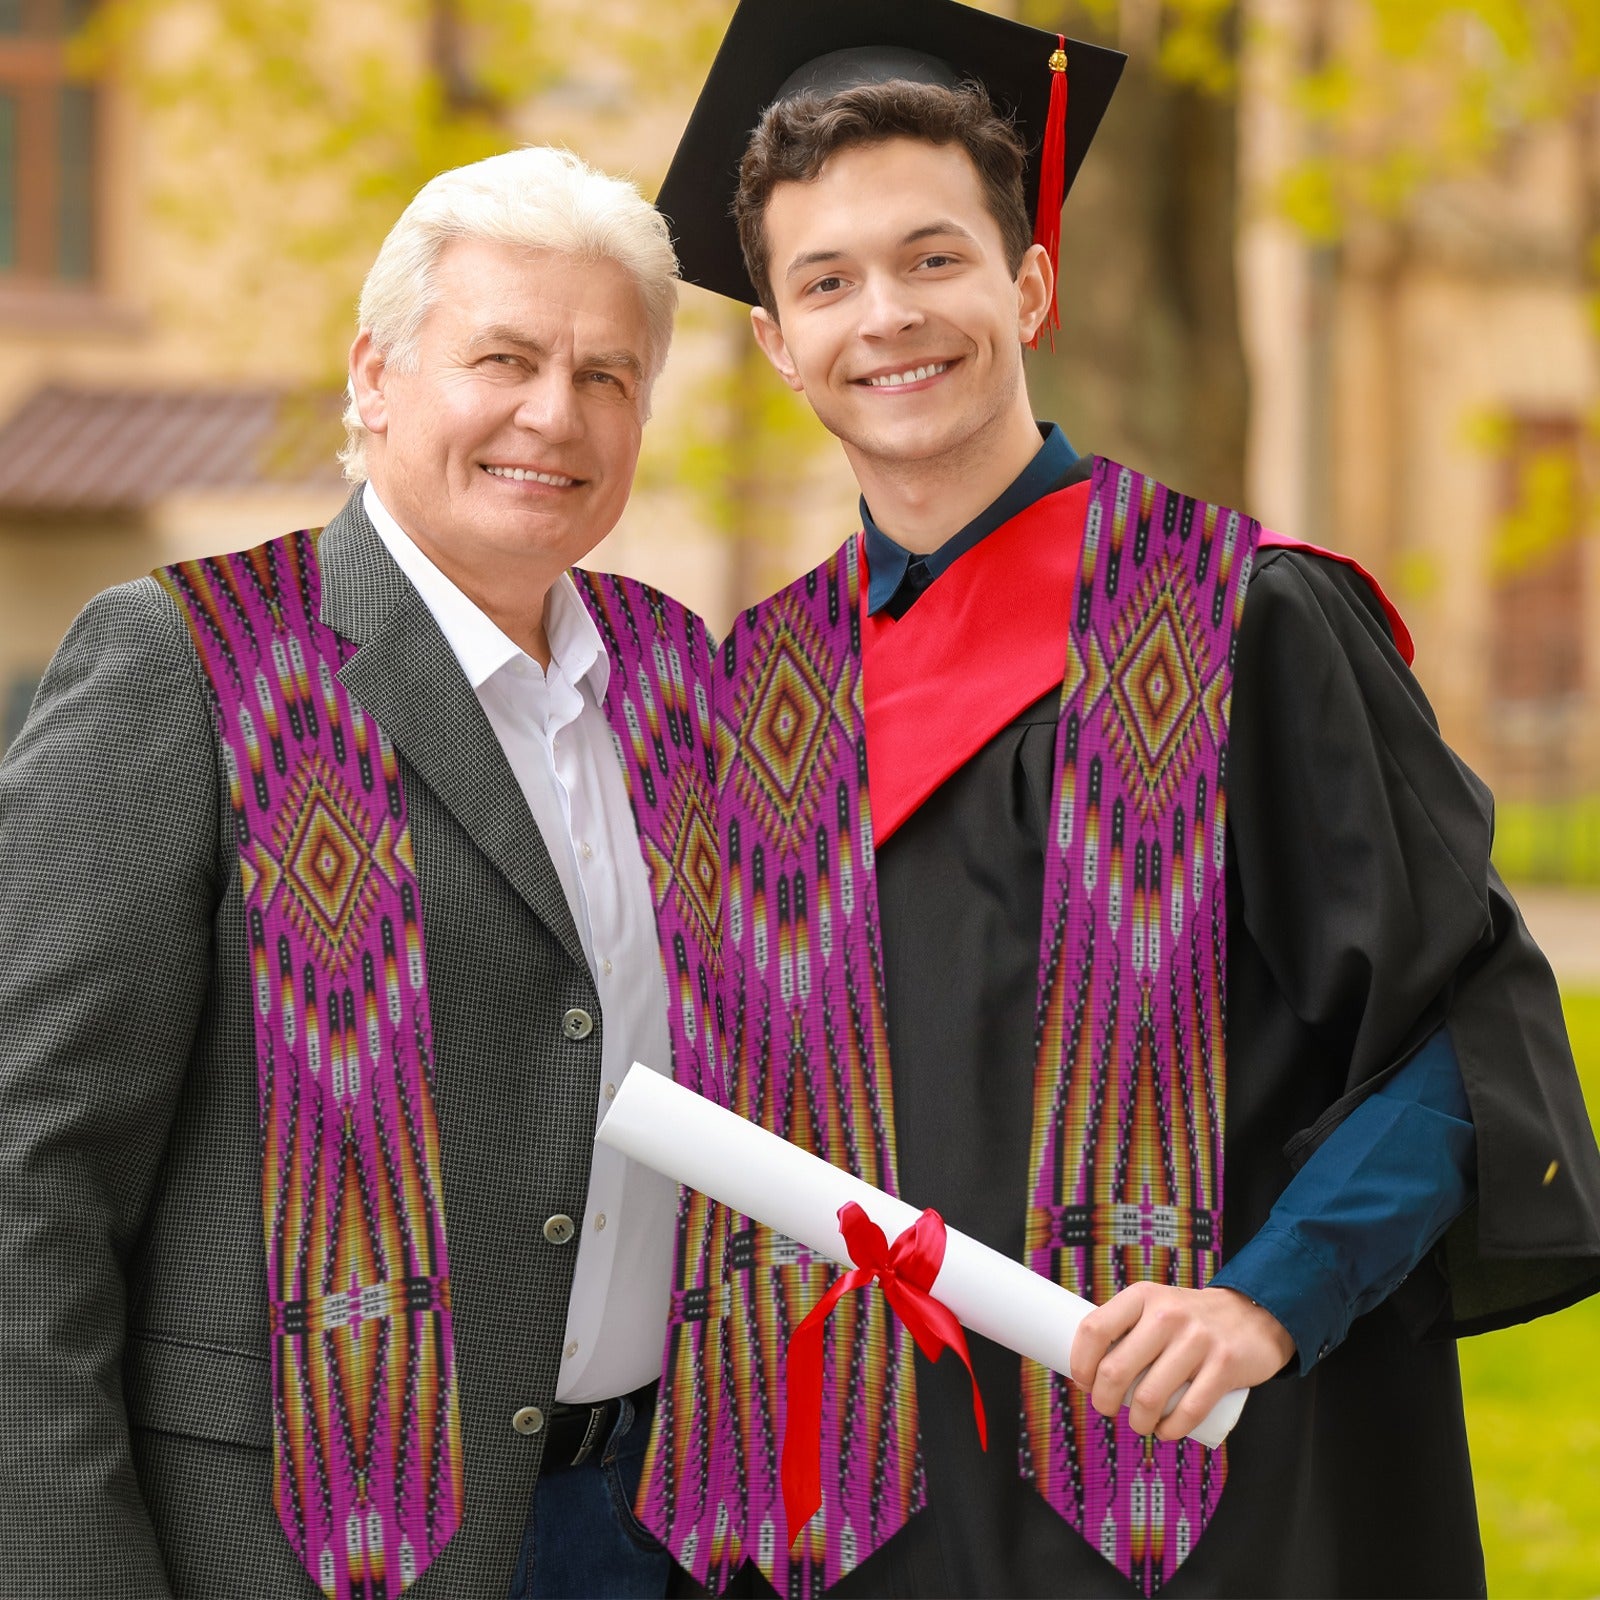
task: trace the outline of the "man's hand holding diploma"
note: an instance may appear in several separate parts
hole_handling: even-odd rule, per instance
[[[1274,1376],[1296,1353],[1292,1338],[1275,1316],[1234,1290],[1220,1287],[1195,1290],[1141,1282],[1128,1287],[1082,1319],[1071,1348],[1071,1378],[1089,1392],[1095,1409],[1104,1416],[1115,1416],[1133,1388],[1128,1420],[1135,1431],[1169,1442],[1186,1436],[1228,1391],[1252,1387]],[[1190,1385],[1169,1414],[1162,1415],[1177,1388]]]
[[[1114,1410],[1122,1396],[1110,1394],[1110,1376],[1125,1371],[1124,1392],[1146,1363],[1172,1348],[1183,1352],[1167,1369],[1203,1374],[1207,1383],[1200,1400],[1186,1394],[1163,1427],[1162,1438],[1190,1435],[1212,1449],[1222,1442],[1244,1404],[1243,1386],[1273,1375],[1293,1351],[1284,1332],[1281,1357],[1271,1337],[1250,1344],[1232,1336],[1227,1317],[1209,1310],[1223,1296],[1246,1314],[1258,1311],[1247,1299],[1219,1289],[1187,1292],[1207,1307],[1198,1324],[1212,1326],[1211,1334],[1197,1338],[1192,1316],[1162,1336],[1163,1321],[1153,1321],[1143,1332],[1153,1343],[1117,1347],[1112,1364],[1100,1361],[1113,1340],[1140,1323],[1138,1295],[1179,1293],[1147,1284],[1135,1286],[1098,1309],[1018,1262],[951,1228],[932,1292],[964,1326],[1054,1370],[1078,1376],[1077,1356],[1086,1351],[1097,1409],[1102,1409],[1099,1367],[1106,1367],[1106,1406]],[[625,1077],[596,1135],[602,1142],[796,1241],[817,1255],[849,1268],[857,1266],[841,1233],[840,1210],[852,1201],[892,1240],[918,1221],[918,1210],[647,1067],[635,1064]],[[1079,1318],[1103,1329],[1095,1344],[1073,1343]],[[1155,1386],[1164,1402],[1183,1379],[1158,1375]],[[1134,1414],[1152,1426],[1157,1407],[1149,1405]],[[1244,1324],[1260,1332],[1260,1324],[1248,1316]],[[1234,1370],[1250,1375],[1225,1381]]]

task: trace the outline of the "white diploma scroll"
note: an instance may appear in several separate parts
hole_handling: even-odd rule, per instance
[[[920,1211],[637,1062],[624,1079],[596,1137],[622,1154],[747,1216],[843,1267],[852,1265],[839,1225],[838,1210],[852,1200],[880,1227],[889,1243],[919,1219]],[[947,1228],[945,1258],[931,1291],[967,1328],[1057,1372],[1068,1374],[1073,1335],[1094,1305],[1016,1261],[955,1230]],[[1239,1418],[1247,1390],[1228,1392],[1189,1435],[1207,1447],[1219,1447]]]

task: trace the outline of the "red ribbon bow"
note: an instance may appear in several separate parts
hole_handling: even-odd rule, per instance
[[[785,1364],[788,1401],[781,1474],[790,1544],[821,1507],[821,1422],[824,1363],[823,1331],[826,1320],[844,1294],[879,1281],[890,1304],[927,1358],[935,1361],[946,1348],[956,1351],[972,1379],[974,1414],[981,1445],[987,1449],[986,1417],[963,1331],[954,1314],[929,1293],[945,1258],[946,1228],[938,1212],[929,1208],[889,1246],[882,1231],[857,1203],[848,1201],[837,1214],[853,1269],[838,1278],[790,1336]]]

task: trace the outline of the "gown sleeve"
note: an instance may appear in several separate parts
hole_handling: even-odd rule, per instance
[[[1396,1300],[1413,1331],[1475,1332],[1552,1310],[1600,1287],[1600,1160],[1574,1068],[1553,976],[1489,860],[1494,811],[1488,790],[1442,740],[1426,697],[1395,648],[1379,600],[1358,573],[1299,551],[1276,550],[1262,556],[1249,592],[1239,642],[1229,754],[1228,797],[1238,925],[1264,970],[1271,1004],[1285,1009],[1314,1051],[1319,1080],[1282,1151],[1296,1168],[1443,1023],[1449,1025],[1476,1131],[1479,1196]],[[1300,1064],[1262,1050],[1250,1066],[1259,1075],[1295,1074]]]

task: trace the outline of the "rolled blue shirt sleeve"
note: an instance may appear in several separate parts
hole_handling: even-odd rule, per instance
[[[1447,1028],[1441,1026],[1407,1064],[1361,1103],[1312,1154],[1284,1191],[1262,1227],[1211,1281],[1236,1290],[1272,1312],[1294,1338],[1302,1374],[1342,1342],[1352,1321],[1382,1302],[1418,1263],[1473,1199],[1476,1188],[1476,1140],[1457,1058]]]

